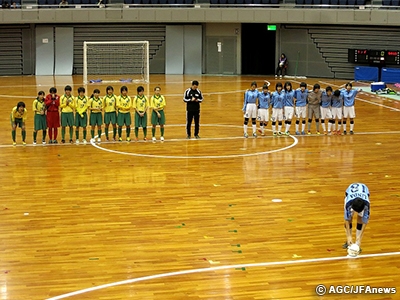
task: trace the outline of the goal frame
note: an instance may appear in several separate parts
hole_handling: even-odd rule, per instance
[[[143,73],[144,81],[145,83],[149,83],[149,41],[84,41],[83,46],[83,83],[86,84],[88,83],[87,62],[87,49],[88,45],[102,45],[119,44],[117,45],[124,44],[143,44],[146,49],[145,66],[146,64],[144,75]]]

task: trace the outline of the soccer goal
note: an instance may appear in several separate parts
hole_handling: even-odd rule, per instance
[[[83,78],[84,84],[92,82],[149,82],[149,41],[143,41],[88,42],[85,41],[83,47]]]

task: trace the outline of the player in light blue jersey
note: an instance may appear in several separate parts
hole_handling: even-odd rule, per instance
[[[307,100],[308,94],[307,85],[304,81],[300,83],[300,88],[296,89],[294,95],[294,102],[296,106],[295,112],[296,120],[296,135],[300,135],[299,127],[300,119],[302,119],[302,123],[301,132],[302,135],[305,135],[306,118],[307,106]]]
[[[282,125],[283,116],[284,98],[285,95],[283,89],[282,91],[283,86],[281,82],[276,83],[276,90],[272,95],[271,99],[272,113],[272,128],[273,134],[274,136],[278,135],[280,136],[282,135],[281,131]],[[276,121],[278,121],[278,132],[276,132]]]
[[[353,244],[352,233],[352,220],[354,213],[357,213],[357,222],[356,239],[355,243],[360,247],[364,231],[370,217],[370,195],[368,187],[362,183],[353,183],[348,186],[345,192],[344,207],[344,218],[345,222],[344,224],[347,238],[346,242],[343,246],[343,248],[346,248],[352,244]]]
[[[251,83],[251,88],[244,93],[244,105],[242,111],[243,109],[244,115],[244,137],[247,138],[248,136],[247,131],[249,118],[253,119],[252,120],[252,129],[253,135],[256,139],[257,136],[256,131],[257,105],[257,100],[258,96],[257,85],[256,81]]]
[[[350,120],[350,134],[354,134],[354,118],[356,117],[355,112],[355,100],[357,93],[362,91],[363,90],[359,89],[356,90],[352,88],[352,83],[350,82],[345,85],[345,89],[342,89],[341,92],[342,95],[344,100],[343,119],[343,134],[347,134],[346,128],[346,124],[348,117]]]
[[[340,90],[335,90],[332,97],[331,104],[332,118],[333,122],[332,127],[332,133],[336,135],[341,135],[341,129],[343,114],[343,97],[341,94]],[[338,124],[338,128],[336,132],[335,128],[335,124],[337,118]]]
[[[332,87],[329,86],[328,85],[322,93],[321,100],[321,108],[320,106],[321,112],[321,123],[325,136],[326,134],[330,135],[331,133],[332,123],[334,123],[332,116],[331,108],[332,92],[333,92]],[[328,120],[328,131],[326,131],[325,118],[329,119]]]
[[[294,113],[294,95],[295,91],[292,89],[292,85],[290,82],[286,82],[284,86],[284,90],[285,94],[284,99],[284,109],[285,129],[285,133],[286,135],[290,135],[290,128],[292,121],[292,120]]]
[[[269,115],[269,110],[271,103],[271,95],[268,89],[268,85],[264,83],[262,92],[258,92],[258,115],[257,119],[259,120],[260,127],[259,132],[260,132],[263,137],[264,135],[264,128],[268,125]]]

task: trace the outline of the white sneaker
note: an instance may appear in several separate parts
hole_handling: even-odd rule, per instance
[[[160,138],[160,141],[164,141],[164,137],[162,135]]]
[[[282,79],[282,75],[280,75],[279,78]]]
[[[156,137],[152,137],[152,141],[155,142],[156,142]]]
[[[45,145],[47,143],[44,141],[42,141],[42,144]]]
[[[90,141],[90,143],[96,143],[96,142],[95,138],[91,138]]]
[[[101,140],[100,136],[97,140],[97,141],[100,145],[101,142]]]
[[[87,143],[86,139],[83,139],[83,144],[87,144]]]
[[[74,143],[79,144],[79,139],[76,139],[76,142]]]
[[[33,145],[36,145],[38,143],[35,141],[34,140]]]

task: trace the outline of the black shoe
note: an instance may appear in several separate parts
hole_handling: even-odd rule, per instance
[[[195,136],[196,139],[200,139],[200,136],[198,135]]]
[[[51,140],[49,140],[49,144],[52,144],[54,142]]]
[[[191,137],[189,136],[187,136],[186,139],[191,139]]]
[[[53,140],[53,144],[58,144],[57,140]]]
[[[355,133],[352,131],[350,131],[350,135],[353,135]]]
[[[68,141],[72,144],[73,144],[73,140],[71,139]]]
[[[63,140],[62,138],[61,143],[64,144],[65,142],[64,138]]]
[[[346,241],[342,246],[343,249],[347,249],[348,247],[348,245]]]
[[[342,134],[347,135],[347,132],[345,131],[342,132],[344,133]]]

